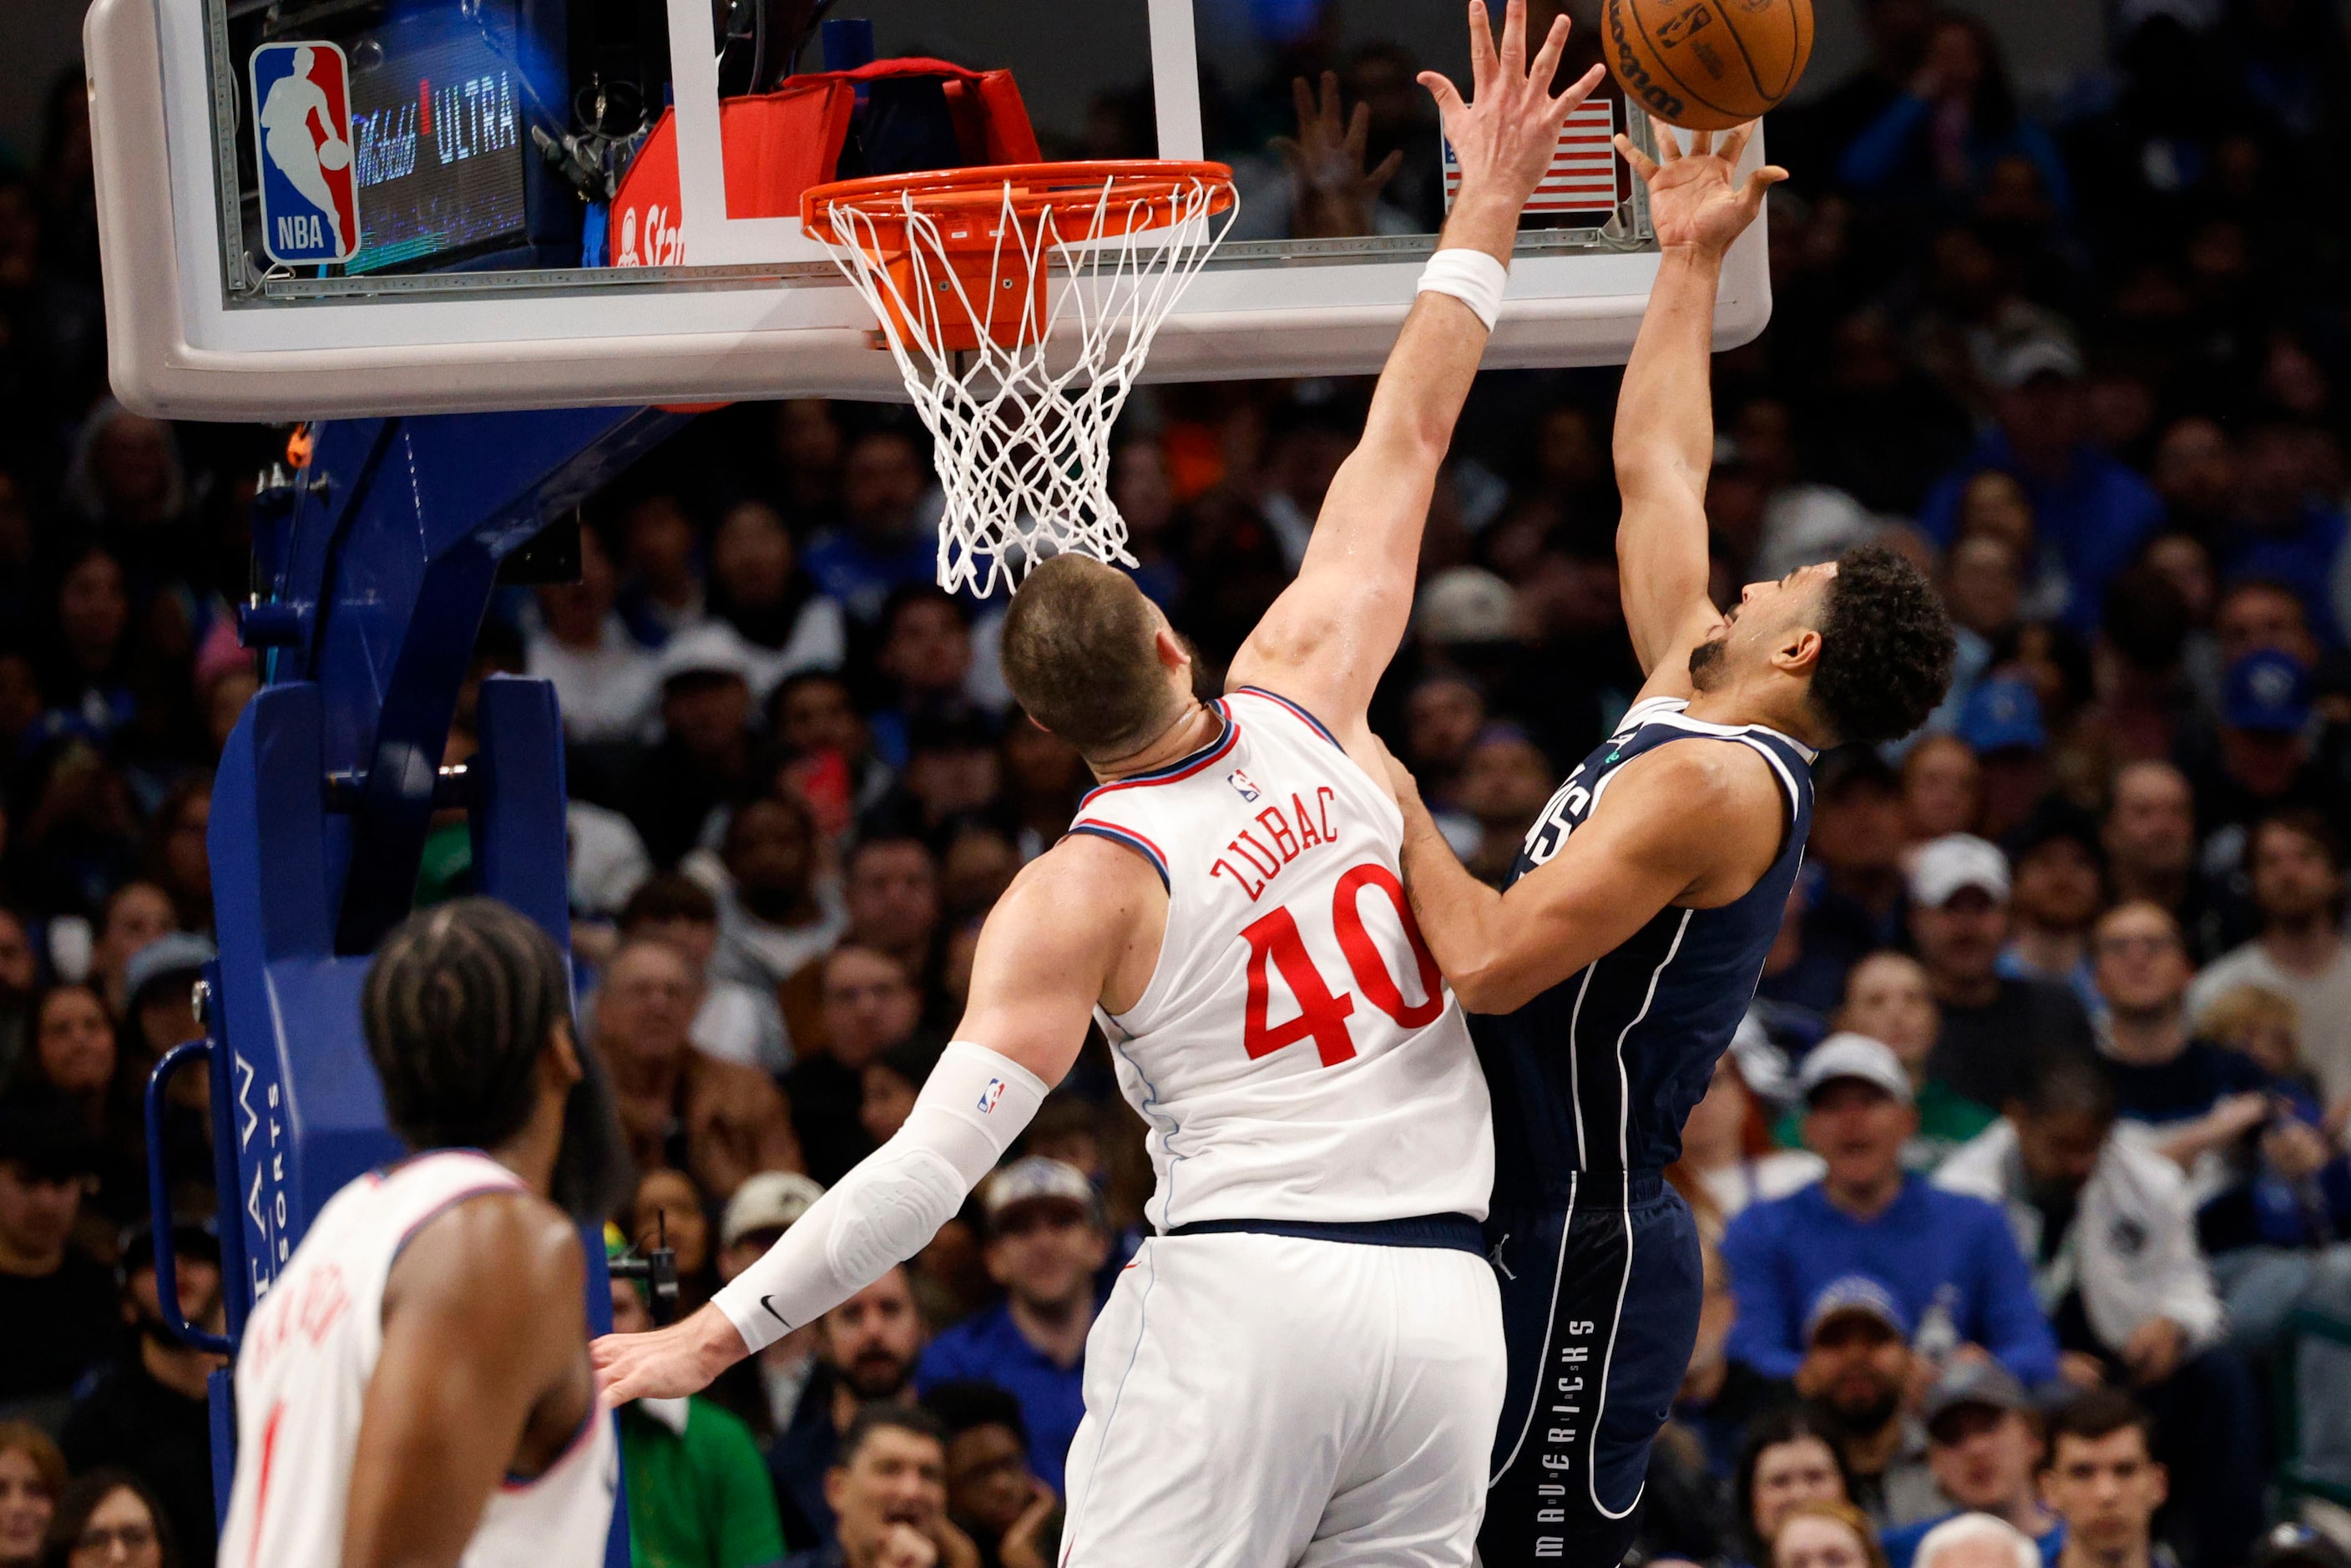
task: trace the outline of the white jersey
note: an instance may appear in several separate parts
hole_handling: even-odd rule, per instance
[[[1145,1212],[1161,1230],[1213,1218],[1352,1223],[1442,1214],[1485,1215],[1494,1171],[1489,1103],[1463,1017],[1411,918],[1399,875],[1403,820],[1395,805],[1309,713],[1281,696],[1243,687],[1215,705],[1226,724],[1217,740],[1170,767],[1106,784],[1087,795],[1071,830],[1123,842],[1150,861],[1168,886],[1165,940],[1147,989],[1124,1015],[1100,1013],[1125,1096],[1148,1123],[1156,1190]]]
[[[392,1264],[415,1230],[455,1204],[485,1193],[524,1190],[521,1180],[486,1155],[464,1151],[438,1151],[350,1182],[329,1202],[249,1319],[235,1371],[239,1456],[219,1557],[223,1568],[315,1568],[341,1559],[348,1492],[366,1391],[381,1349],[383,1293]],[[460,1560],[461,1568],[590,1568],[604,1563],[617,1479],[618,1453],[611,1417],[593,1406],[574,1441],[540,1477],[510,1480],[490,1498]]]

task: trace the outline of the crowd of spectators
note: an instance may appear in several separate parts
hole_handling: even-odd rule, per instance
[[[1793,180],[1771,195],[1772,328],[1716,363],[1719,456],[1708,500],[1719,591],[1876,538],[1932,570],[1961,629],[1959,684],[1914,742],[1823,759],[1810,855],[1754,1006],[1668,1173],[1702,1219],[1709,1288],[1698,1356],[1654,1465],[1645,1556],[1791,1568],[2300,1564],[2340,1568],[2324,1539],[2263,1527],[2305,1506],[2277,1478],[2351,1467],[2332,1408],[2351,1400],[2351,1363],[2302,1332],[2313,1314],[2351,1321],[2351,949],[2343,929],[2351,788],[2350,326],[2340,184],[2351,79],[2340,17],[2322,0],[2178,0],[2109,7],[2112,60],[2054,101],[2024,101],[1982,24],[1920,0],[1865,0],[1868,64],[1769,128]],[[901,1121],[957,1016],[980,919],[1019,866],[1055,842],[1090,780],[1074,752],[1011,711],[995,657],[1000,611],[932,586],[938,493],[921,432],[893,411],[810,401],[740,404],[692,423],[586,508],[577,583],[501,592],[475,667],[551,680],[567,725],[572,904],[583,1031],[609,1069],[638,1180],[612,1247],[674,1251],[686,1309],[744,1267]],[[87,118],[77,74],[50,100],[43,146],[0,172],[0,1565],[211,1563],[206,1355],[164,1332],[149,1250],[141,1085],[163,1051],[195,1033],[184,999],[214,936],[204,851],[212,764],[259,674],[234,634],[253,480],[285,432],[156,423],[105,397]],[[637,1562],[658,1565],[1046,1563],[1095,1303],[1136,1240],[1148,1170],[1097,1041],[1008,1164],[918,1258],[689,1400],[622,1414]],[[1610,371],[1489,373],[1475,389],[1430,516],[1415,626],[1374,710],[1468,864],[1498,876],[1551,789],[1637,688],[1616,601]],[[1368,388],[1311,380],[1145,389],[1114,438],[1114,486],[1144,586],[1217,671],[1293,570]],[[223,1321],[201,1075],[171,1103],[180,1302],[201,1323]],[[1366,165],[1434,133],[1399,93],[1381,89]],[[460,822],[430,841],[419,897],[470,886]],[[1377,50],[1320,59],[1362,97],[1394,62]],[[652,1321],[638,1284],[613,1288],[622,1327]]]

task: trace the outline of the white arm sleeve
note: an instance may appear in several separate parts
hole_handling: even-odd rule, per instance
[[[1033,1118],[1049,1087],[1030,1071],[987,1047],[958,1040],[947,1047],[899,1132],[810,1207],[764,1256],[720,1291],[713,1300],[753,1353],[820,1316],[925,1246]]]

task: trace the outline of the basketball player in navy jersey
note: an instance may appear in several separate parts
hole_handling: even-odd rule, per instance
[[[1662,263],[1622,388],[1614,445],[1623,504],[1619,547],[1624,611],[1646,683],[1618,728],[1567,779],[1531,831],[1502,892],[1479,884],[1457,861],[1400,768],[1410,901],[1430,947],[1471,1020],[1494,1103],[1499,1171],[1487,1236],[1500,1274],[1510,1372],[1479,1548],[1488,1568],[1542,1562],[1614,1568],[1631,1543],[1648,1451],[1687,1368],[1700,1312],[1700,1250],[1691,1215],[1659,1174],[1678,1155],[1680,1130],[1750,999],[1800,863],[1810,822],[1812,764],[1821,748],[1907,735],[1940,702],[1949,680],[1954,635],[1930,583],[1901,557],[1869,546],[1745,590],[1727,612],[1710,603],[1704,494],[1713,444],[1708,359],[1721,259],[1783,172],[1733,172],[1752,128],[1693,139],[1686,153],[1660,126],[1660,163],[1617,141],[1647,184]]]

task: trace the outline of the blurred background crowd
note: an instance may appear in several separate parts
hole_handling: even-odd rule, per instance
[[[2112,58],[2059,96],[2022,97],[1986,25],[1921,0],[1873,0],[1865,67],[1771,120],[1773,325],[1715,365],[1718,462],[1708,497],[1719,592],[1877,538],[1934,572],[1960,629],[1960,679],[1926,731],[1907,745],[1824,758],[1809,860],[1745,1029],[1690,1123],[1674,1180],[1704,1222],[1710,1292],[1698,1355],[1653,1469],[1644,1557],[1801,1568],[1907,1568],[1928,1525],[1959,1510],[1994,1513],[2071,1568],[2344,1561],[2326,1539],[2351,1489],[2351,948],[2342,935],[2351,793],[2350,343],[2342,155],[2351,115],[2345,18],[2325,0],[2123,0],[2107,9]],[[639,1178],[612,1249],[672,1249],[690,1310],[897,1126],[956,1018],[980,919],[1019,865],[1056,841],[1090,780],[1075,754],[1012,711],[995,659],[1000,611],[931,587],[939,497],[921,431],[893,408],[747,402],[698,419],[584,511],[578,583],[508,592],[482,632],[475,669],[550,678],[566,718],[580,1020],[611,1073]],[[106,398],[87,120],[77,71],[51,97],[42,142],[0,170],[0,1565],[211,1563],[204,1355],[165,1334],[142,1235],[151,1158],[180,1203],[180,1299],[219,1320],[201,1077],[183,1079],[158,1155],[137,1109],[160,1053],[195,1033],[186,998],[210,947],[209,768],[258,674],[234,635],[255,474],[285,448],[285,431],[157,423]],[[949,1563],[1044,1564],[1099,1291],[1136,1243],[1149,1170],[1097,1040],[1008,1165],[918,1259],[694,1399],[622,1413],[639,1563],[871,1565],[907,1529]],[[1417,611],[1374,713],[1469,865],[1497,878],[1552,789],[1638,686],[1616,601],[1611,371],[1489,373],[1475,389],[1429,518]],[[1369,386],[1330,381],[1147,388],[1115,438],[1115,485],[1144,585],[1217,672],[1295,568]],[[1375,49],[1308,59],[1375,110],[1357,204],[1426,201],[1434,128]],[[464,823],[433,838],[419,899],[469,888]],[[622,1327],[653,1322],[645,1295],[614,1287]],[[463,704],[448,759],[475,744]]]

